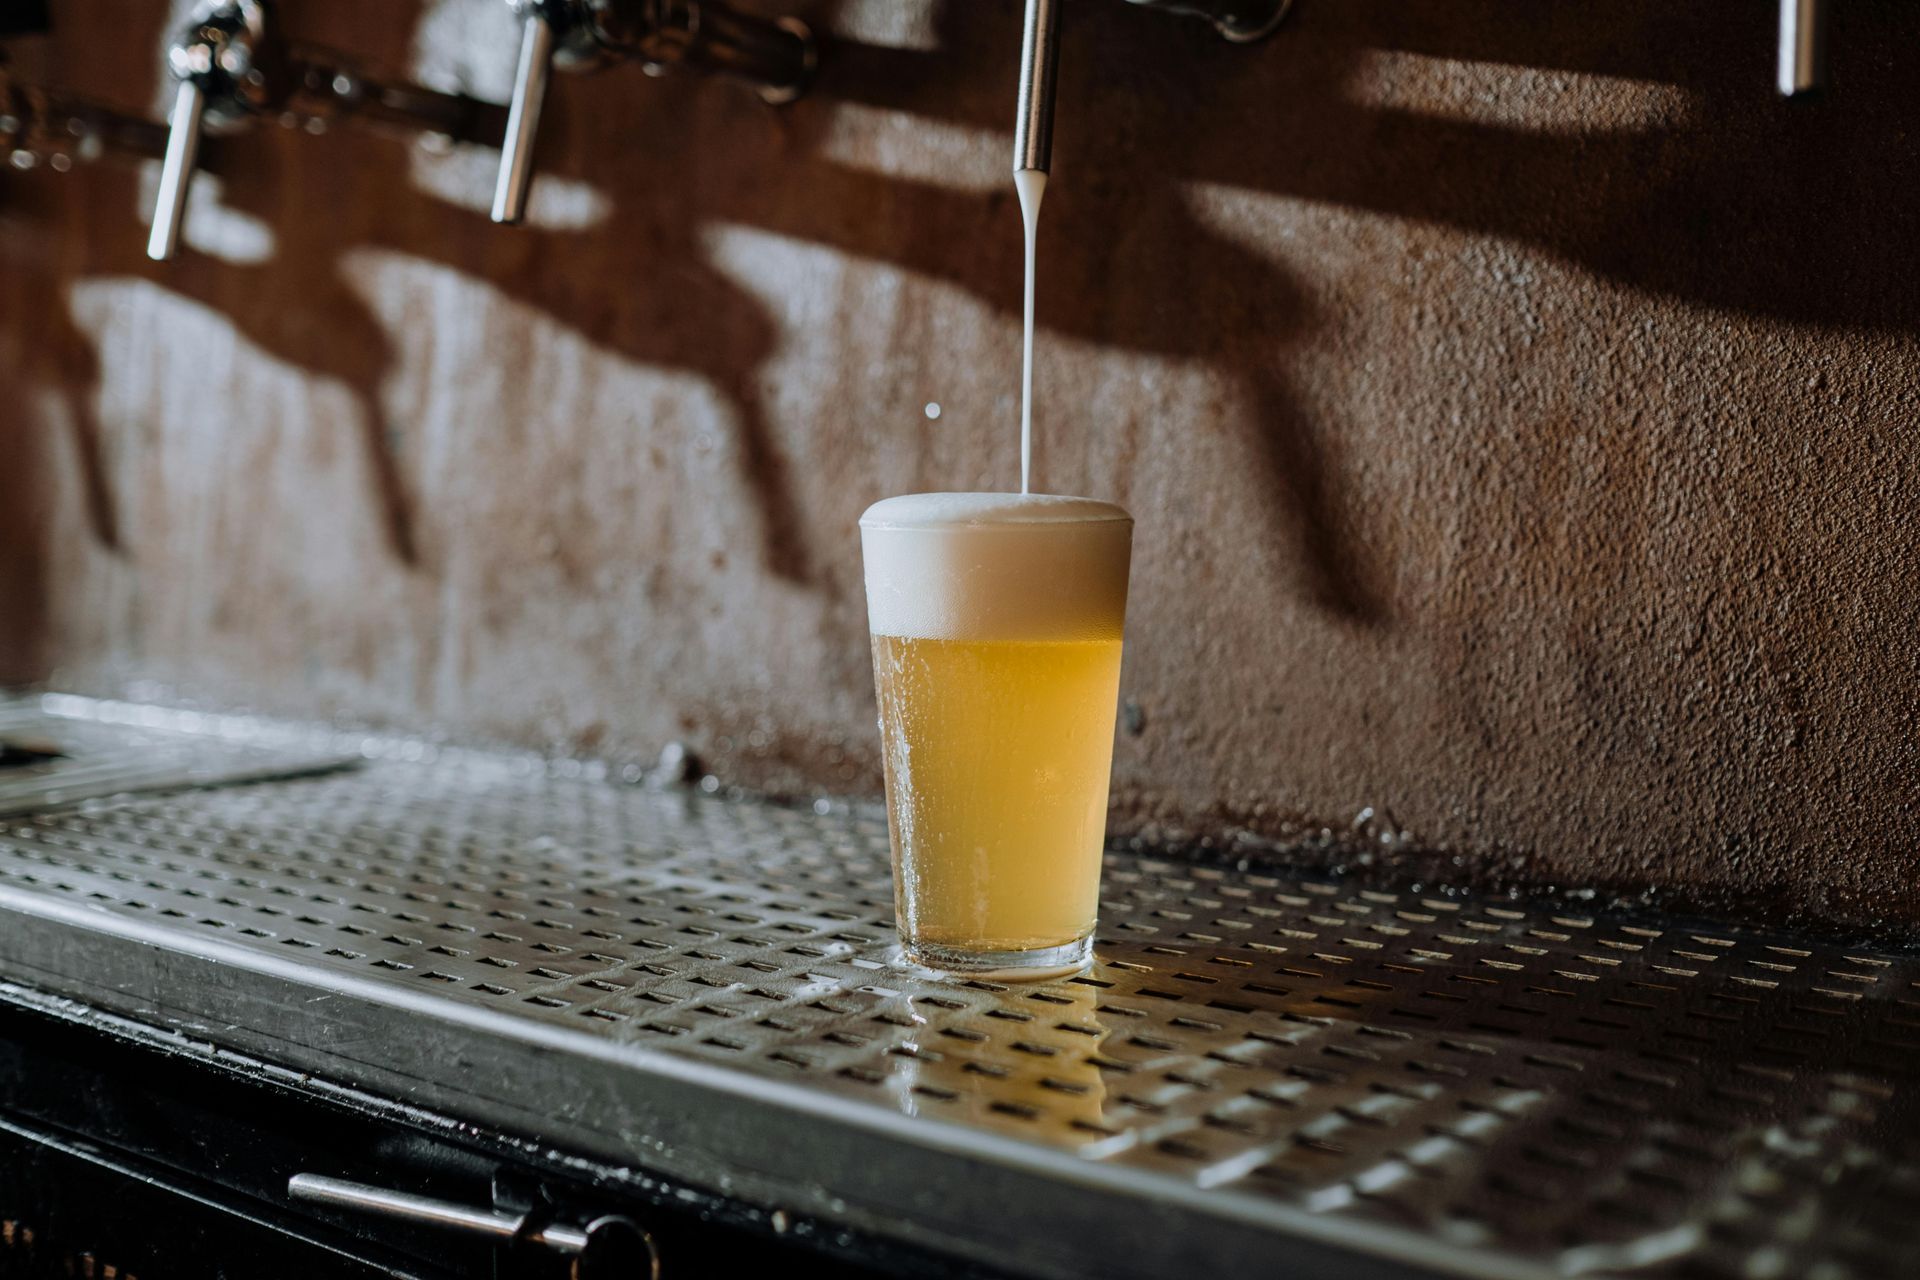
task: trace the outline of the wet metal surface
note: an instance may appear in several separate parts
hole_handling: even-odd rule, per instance
[[[1098,965],[1082,978],[1031,986],[949,981],[905,971],[892,958],[885,820],[875,811],[808,812],[562,776],[526,761],[466,757],[424,765],[384,759],[357,773],[13,816],[0,829],[0,977],[83,997],[334,1077],[373,1082],[449,1112],[686,1175],[761,1203],[795,1205],[1046,1274],[1147,1274],[1178,1261],[1243,1271],[1274,1250],[1355,1249],[1448,1274],[1885,1277],[1920,1267],[1915,1055],[1920,1049],[1920,966],[1913,957],[1774,934],[1109,855]]]
[[[135,716],[121,723],[47,714],[35,700],[0,704],[0,816],[124,793],[205,786],[331,771],[357,763],[358,756],[307,744],[271,746],[256,738],[223,738],[216,733],[181,734],[141,725]]]
[[[1057,168],[1040,237],[1037,481],[1121,501],[1137,518],[1125,694],[1142,713],[1116,750],[1115,795],[1138,821],[1291,837],[1390,808],[1418,845],[1464,858],[1452,875],[1782,901],[1826,920],[1920,922],[1912,707],[1920,690],[1920,452],[1920,237],[1909,224],[1920,179],[1920,7],[1907,0],[1837,3],[1832,94],[1817,102],[1773,101],[1774,5],[1628,0],[1575,8],[1463,0],[1321,0],[1254,48],[1121,0],[1088,0],[1063,18]],[[555,82],[529,225],[488,222],[497,152],[266,127],[215,140],[181,260],[162,268],[143,255],[151,177],[119,163],[6,171],[0,224],[0,680],[402,726],[645,762],[677,739],[724,780],[805,794],[881,788],[854,521],[886,494],[1015,482],[1022,236],[1008,170],[1022,7],[1011,0],[763,0],[743,8],[803,16],[822,37],[821,73],[805,100],[775,112],[736,85],[610,72]],[[371,71],[505,103],[519,40],[511,7],[496,0],[341,0],[282,7],[290,36],[350,52]],[[20,75],[156,117],[166,104],[161,48],[191,5],[61,0],[51,40],[11,42]]]

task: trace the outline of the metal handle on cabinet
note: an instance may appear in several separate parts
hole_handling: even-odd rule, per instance
[[[177,248],[199,144],[205,105],[205,95],[198,83],[183,79],[178,86],[175,102],[169,118],[169,131],[147,250],[149,258],[158,261],[170,260]]]
[[[551,73],[554,33],[552,24],[545,15],[535,9],[524,16],[521,47],[491,214],[495,223],[516,223],[522,221],[533,175],[533,152],[542,108]]]
[[[660,1259],[651,1237],[628,1219],[612,1216],[596,1219],[583,1229],[556,1223],[537,1224],[530,1215],[502,1212],[304,1172],[289,1179],[288,1193],[291,1198],[386,1218],[487,1236],[504,1243],[527,1243],[578,1259],[573,1272],[581,1280],[641,1280],[660,1280]]]

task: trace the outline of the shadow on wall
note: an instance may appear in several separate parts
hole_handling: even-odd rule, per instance
[[[0,686],[29,683],[43,677],[49,667],[45,651],[50,605],[44,549],[49,520],[36,484],[49,472],[41,457],[42,435],[32,430],[0,431]],[[0,385],[11,389],[9,393],[30,401],[34,387],[6,375],[15,352],[10,349],[19,335],[0,334]],[[19,407],[30,411],[30,402]]]
[[[1316,321],[1281,257],[1236,242],[1195,211],[1194,182],[1375,211],[1537,246],[1631,289],[1743,314],[1818,325],[1912,329],[1916,321],[1913,109],[1920,100],[1915,15],[1899,0],[1839,6],[1834,33],[1836,94],[1827,104],[1780,104],[1770,96],[1771,25],[1745,1],[1618,0],[1600,20],[1509,0],[1303,0],[1288,28],[1258,49],[1227,47],[1197,25],[1089,0],[1069,12],[1060,113],[1062,180],[1049,196],[1043,325],[1086,342],[1206,365],[1229,377],[1258,409],[1247,451],[1301,595],[1356,623],[1384,621],[1391,611],[1360,513],[1341,489],[1328,438],[1288,385],[1285,348]],[[38,236],[0,238],[15,297],[37,297],[19,381],[60,392],[76,429],[93,533],[111,547],[120,537],[92,408],[100,370],[68,307],[73,285],[91,277],[143,277],[219,312],[274,357],[352,390],[393,555],[419,560],[416,514],[380,398],[396,349],[344,270],[348,253],[371,248],[455,267],[634,363],[699,376],[727,399],[769,571],[820,586],[806,513],[763,397],[763,370],[782,338],[775,317],[714,264],[704,233],[717,224],[758,228],[951,283],[1008,316],[1019,315],[1018,240],[1010,190],[980,193],[869,171],[830,159],[824,142],[842,100],[1003,134],[1012,114],[1017,5],[938,4],[934,51],[833,45],[815,94],[768,127],[747,111],[726,118],[731,151],[685,127],[685,98],[630,71],[557,83],[543,167],[602,189],[612,213],[588,229],[503,229],[416,189],[405,145],[346,128],[318,138],[259,128],[218,147],[223,203],[268,221],[278,244],[271,260],[245,266],[187,251],[173,264],[148,263],[136,222],[83,226],[84,245],[35,253]],[[406,66],[411,32],[377,4],[360,19],[332,16],[370,66]],[[108,166],[54,180],[112,193],[89,208],[133,210],[141,197],[135,174]],[[6,191],[12,219],[58,218],[70,207],[23,179]],[[620,136],[647,139],[610,175],[604,111],[620,112]],[[1454,117],[1395,105],[1459,99],[1462,76],[1490,87]],[[149,50],[165,35],[157,23],[119,38]],[[827,31],[837,4],[799,6]],[[1555,72],[1619,80],[1558,85]],[[1607,122],[1616,101],[1645,107]],[[336,189],[380,199],[329,202]],[[1557,101],[1582,110],[1556,124]]]

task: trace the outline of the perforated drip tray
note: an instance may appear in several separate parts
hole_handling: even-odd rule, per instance
[[[378,759],[359,772],[38,812],[0,821],[0,976],[591,1156],[628,1162],[739,1196],[1037,1275],[1546,1276],[1601,1274],[1878,1280],[1920,1273],[1920,1124],[1915,1115],[1920,996],[1915,958],[1736,928],[1541,908],[1110,854],[1098,966],[1084,977],[1029,987],[928,979],[893,962],[884,818],[866,810],[821,814],[564,776],[520,762],[471,756],[429,763]]]
[[[0,815],[32,811],[99,797],[326,772],[358,763],[359,757],[328,744],[310,732],[274,732],[271,727],[227,718],[140,709],[52,694],[44,699],[0,700]],[[199,731],[181,731],[189,724]]]

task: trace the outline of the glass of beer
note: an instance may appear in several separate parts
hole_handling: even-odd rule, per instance
[[[901,496],[874,504],[860,519],[900,934],[906,958],[932,969],[975,975],[1041,977],[1076,972],[1091,958],[1109,788],[1131,544],[1132,518],[1118,506],[1086,498],[996,493],[950,493]]]

